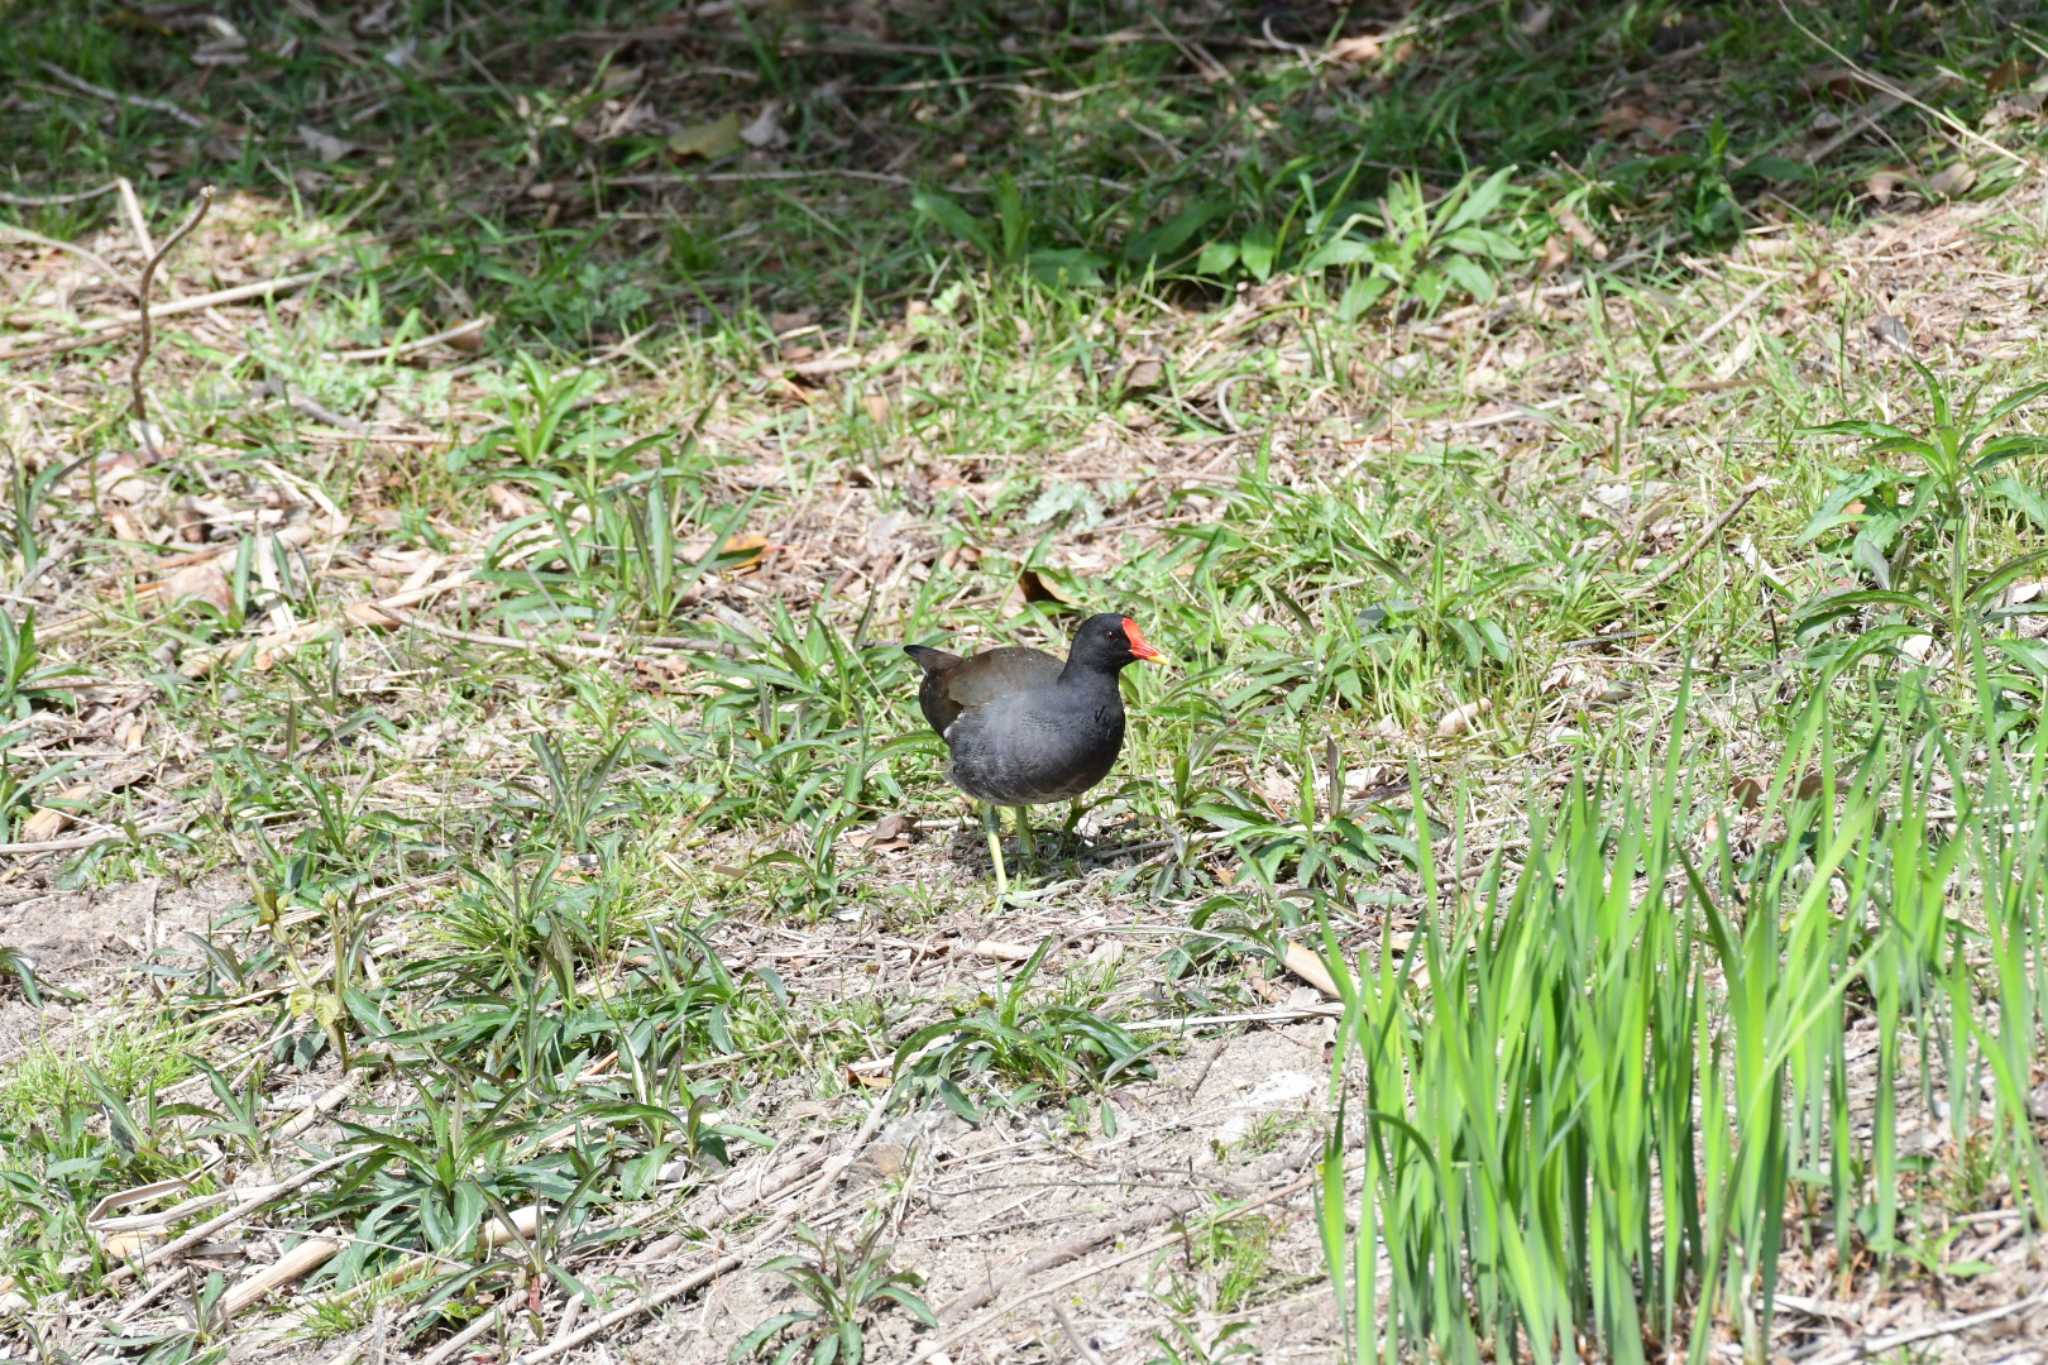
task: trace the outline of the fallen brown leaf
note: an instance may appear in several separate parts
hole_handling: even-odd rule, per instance
[[[1441,739],[1455,738],[1466,733],[1477,719],[1492,709],[1492,702],[1488,699],[1482,698],[1456,707],[1439,719],[1435,730],[1436,736]]]
[[[1059,607],[1069,606],[1068,602],[1059,595],[1036,569],[1027,567],[1019,572],[1019,585],[1025,604],[1043,603]]]
[[[195,597],[212,605],[225,614],[231,609],[233,601],[232,588],[227,574],[218,559],[181,568],[162,584],[160,591],[164,599],[173,604]]]
[[[2044,106],[2044,93],[2030,90],[2000,99],[1982,116],[1981,125],[1988,130],[1994,130],[2018,123],[2032,122],[2041,118]]]
[[[1598,260],[1605,260],[1609,254],[1609,248],[1587,224],[1568,207],[1560,205],[1553,211],[1553,215],[1575,243]]]
[[[2034,74],[2035,65],[2031,62],[2015,57],[2008,60],[1995,67],[1987,74],[1985,83],[1987,91],[1994,94],[2025,85]]]
[[[1164,365],[1157,357],[1145,356],[1132,361],[1123,375],[1123,387],[1129,392],[1143,392],[1158,388],[1164,381]]]
[[[1341,997],[1331,972],[1318,955],[1301,944],[1290,941],[1285,946],[1282,960],[1285,968],[1333,1000]]]
[[[1974,186],[1978,177],[1976,169],[1966,161],[1957,161],[1939,171],[1925,182],[1927,188],[1936,195],[1952,198],[1965,193]]]
[[[1802,75],[1800,83],[1803,90],[1810,96],[1828,95],[1834,98],[1846,100],[1854,98],[1857,94],[1861,83],[1856,72],[1851,68],[1838,64],[1823,63],[1808,67]]]
[[[753,120],[737,130],[737,137],[748,146],[759,149],[780,145],[788,140],[780,124],[780,104],[770,100]]]
[[[1383,53],[1384,37],[1378,34],[1356,34],[1339,39],[1327,49],[1326,56],[1330,61],[1353,65],[1360,65],[1378,60]]]
[[[918,828],[918,817],[905,811],[886,815],[861,837],[863,845],[870,851],[888,851],[907,848],[913,840]]]
[[[722,561],[728,558],[732,561],[718,566],[724,573],[750,573],[758,570],[766,553],[785,548],[769,541],[766,537],[753,534],[742,534],[729,537],[720,545],[718,553]]]

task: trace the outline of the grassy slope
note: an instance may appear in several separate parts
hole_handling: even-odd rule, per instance
[[[1288,1037],[1284,942],[1330,943],[1362,974],[1341,1032],[1347,1084],[1424,1139],[1383,1138],[1371,1216],[1387,1237],[1375,1318],[1442,1338],[1463,1315],[1428,1286],[1467,1283],[1480,1337],[1531,1352],[1575,1322],[1616,1354],[1722,1332],[1788,1349],[1845,1330],[1813,1304],[1881,1289],[1902,1323],[2015,1299],[2044,1197],[2035,1136],[2044,963],[2031,631],[1954,592],[2034,542],[2039,463],[2030,452],[1943,497],[1916,457],[1801,430],[1839,417],[1935,424],[1924,385],[1884,338],[1903,336],[1952,394],[2004,395],[2040,373],[2041,180],[2009,153],[2037,150],[2039,34],[2017,9],[1734,6],[1272,14],[857,9],[747,23],[545,4],[509,11],[240,19],[239,40],[85,5],[9,28],[5,220],[137,275],[146,255],[115,198],[15,204],[132,175],[160,243],[203,181],[221,197],[159,275],[157,302],[326,266],[315,285],[166,321],[148,375],[171,458],[138,470],[126,421],[133,336],[60,351],[69,323],[129,306],[88,257],[17,237],[0,321],[14,505],[5,607],[41,637],[0,659],[0,841],[118,837],[11,857],[1,883],[47,973],[43,1012],[8,987],[0,1219],[22,1336],[135,1294],[84,1217],[104,1195],[177,1174],[199,1191],[345,1157],[260,1224],[354,1236],[285,1313],[138,1311],[162,1352],[291,1351],[380,1322],[436,1340],[502,1300],[498,1341],[556,1328],[569,1298],[687,1274],[714,1235],[758,1265],[791,1230],[775,1212],[733,1220],[708,1201],[725,1167],[781,1169],[823,1119],[857,1125],[907,1041],[891,1122],[964,1111],[1068,1181],[1136,1141],[1164,1169],[1216,1138],[1175,1128],[1173,1097],[1258,1033],[1146,1029],[1161,1018],[1265,1014]],[[1060,600],[1130,609],[1183,666],[1127,681],[1138,722],[1116,781],[1003,920],[986,919],[985,863],[916,721],[902,639],[1058,640],[1065,618],[1019,593],[1027,568]],[[1306,1192],[1259,1215],[1217,1221],[1145,1298],[1083,1300],[1125,1353],[1224,1351],[1232,1321],[1314,1351],[1337,1336]],[[932,1194],[985,1150],[914,1127],[880,1130],[899,1161],[818,1219],[842,1248],[883,1227],[936,1306],[971,1286]],[[1221,1144],[1273,1189],[1296,1172],[1247,1165],[1337,1114],[1317,1097]],[[531,1258],[484,1249],[492,1218],[538,1201],[551,1219]],[[740,1292],[715,1353],[786,1303]],[[1909,595],[1820,620],[1823,593],[1872,586]],[[1011,945],[1064,936],[1036,973],[996,967]],[[369,1279],[420,1247],[446,1258],[405,1284]],[[480,330],[393,360],[374,351],[481,320]],[[170,891],[137,933],[129,889],[155,877]],[[894,1343],[910,1326],[876,1299],[855,1316]],[[1061,1239],[1058,1225],[995,1242],[1003,1259]],[[424,592],[365,627],[347,603]],[[333,1112],[287,1137],[279,1127],[324,1090]],[[208,652],[263,636],[270,652],[234,663]],[[680,1231],[651,1272],[625,1255]],[[1470,1173],[1434,1186],[1423,1147]],[[1890,650],[1836,675],[1855,639]],[[828,1281],[877,1283],[842,1254]]]

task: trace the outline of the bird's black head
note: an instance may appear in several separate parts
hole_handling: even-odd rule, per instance
[[[1166,656],[1146,642],[1138,626],[1130,617],[1117,613],[1103,613],[1087,618],[1077,631],[1069,656],[1070,665],[1113,674],[1129,664],[1139,660],[1163,661]]]

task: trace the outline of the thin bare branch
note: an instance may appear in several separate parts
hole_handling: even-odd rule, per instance
[[[141,329],[140,345],[130,373],[131,413],[147,453],[152,460],[160,458],[162,453],[149,423],[142,373],[153,347],[153,338],[149,302],[151,285],[158,266],[175,247],[196,228],[210,207],[215,191],[213,185],[201,186],[197,202],[183,224],[149,259],[143,270],[137,290]]]

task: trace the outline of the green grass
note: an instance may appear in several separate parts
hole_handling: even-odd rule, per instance
[[[1112,7],[795,8],[690,17],[659,3],[233,14],[234,31],[78,0],[0,24],[0,383],[0,844],[0,898],[158,879],[206,903],[47,969],[0,936],[0,1296],[99,1322],[142,1293],[87,1218],[102,1198],[175,1175],[194,1182],[151,1206],[340,1159],[257,1221],[348,1240],[302,1287],[230,1321],[146,1303],[134,1332],[164,1359],[358,1333],[379,1304],[422,1352],[489,1312],[515,1350],[640,1292],[617,1258],[674,1229],[681,1273],[734,1249],[762,1292],[716,1344],[769,1358],[916,1352],[965,1272],[939,1252],[978,1225],[952,1191],[970,1138],[1056,1155],[1083,1182],[1138,1152],[1182,1181],[1229,1180],[1323,1132],[1318,1237],[1286,1207],[1190,1215],[1142,1335],[1170,1360],[1292,1345],[1364,1358],[1531,1359],[1805,1351],[1776,1294],[1992,1295],[2019,1263],[1957,1231],[1962,1214],[2048,1219],[2034,1084],[2048,1023],[2041,881],[2043,445],[2037,317],[2040,20],[2023,6],[1458,6],[1138,18]],[[1061,645],[1080,612],[1126,609],[1180,664],[1127,676],[1131,737],[1074,838],[1010,857],[1020,904],[989,920],[984,852],[916,709],[905,639]],[[1279,1010],[1288,942],[1319,948],[1344,987],[1336,1037],[1325,1112],[1254,1115],[1228,1154],[1182,1090],[1205,1053],[1169,1024]],[[320,266],[330,273],[270,298],[162,316],[145,380],[169,458],[139,469],[129,424],[132,330],[70,344],[130,299],[68,242],[137,277],[145,257],[117,195],[53,202],[121,175],[161,244],[205,183],[216,205],[159,270],[155,305]],[[786,1217],[718,1203],[882,1099],[901,1173],[820,1197],[798,1260]],[[342,1080],[355,1085],[310,1129],[285,1125]],[[461,343],[389,350],[485,318]],[[493,1232],[538,1205],[531,1243]]]

